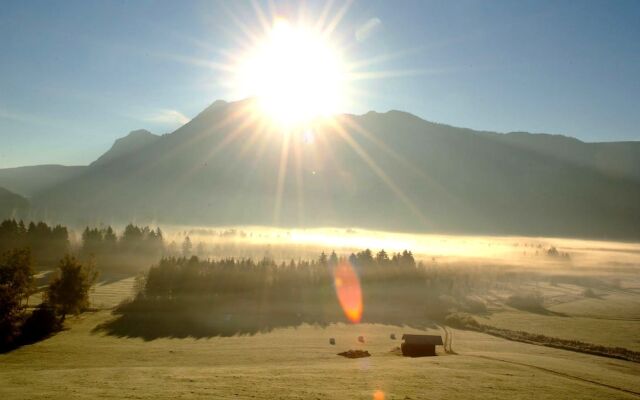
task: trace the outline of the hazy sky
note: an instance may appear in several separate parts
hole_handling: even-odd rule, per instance
[[[640,140],[640,1],[369,1],[354,1],[332,35],[349,61],[375,61],[359,69],[377,78],[354,82],[356,89],[365,93],[347,113],[401,109],[433,121],[477,129],[505,132],[517,130],[565,134],[589,141]],[[146,128],[155,133],[169,133],[218,98],[230,100],[223,73],[214,66],[226,63],[245,37],[236,21],[258,32],[259,27],[252,2],[170,1],[4,1],[0,9],[0,167],[45,163],[86,164],[108,149],[114,140],[137,128]],[[274,2],[277,15],[295,19],[301,9],[297,2]],[[319,18],[326,1],[305,4],[307,19]],[[335,1],[328,15],[335,16],[344,3]],[[256,3],[269,16],[269,3]]]

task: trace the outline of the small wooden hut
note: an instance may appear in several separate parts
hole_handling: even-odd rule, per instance
[[[444,345],[441,336],[437,335],[428,335],[406,334],[402,335],[403,342],[401,345],[402,356],[411,357],[436,356],[436,345]]]

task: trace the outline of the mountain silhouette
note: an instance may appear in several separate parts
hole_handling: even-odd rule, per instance
[[[39,165],[13,168],[0,169],[0,185],[16,193],[29,198],[46,189],[59,185],[63,182],[79,175],[89,168],[88,166]],[[144,147],[152,143],[160,137],[142,129],[130,132],[127,136],[116,140],[111,149],[106,152],[90,165],[96,165],[107,164]]]
[[[82,166],[44,165],[38,165],[36,166],[30,166],[0,169],[0,186],[20,195],[29,198],[33,197],[37,193],[57,185],[82,173],[88,167]]]
[[[25,214],[29,206],[29,202],[23,197],[8,190],[4,188],[0,187],[0,218],[7,218],[20,217]]]
[[[104,165],[130,155],[146,146],[150,145],[160,138],[156,135],[155,135],[148,131],[143,129],[130,132],[127,136],[116,140],[111,149],[105,153],[90,165]]]
[[[319,120],[308,130],[289,134],[267,129],[255,115],[253,99],[230,103],[218,101],[170,135],[156,136],[144,131],[119,140],[110,151],[79,174],[41,191],[31,200],[39,217],[82,223],[142,221],[205,225],[353,226],[394,230],[453,233],[550,235],[607,238],[640,238],[640,143],[587,143],[559,135],[481,132],[429,122],[401,111],[337,116],[334,122]]]

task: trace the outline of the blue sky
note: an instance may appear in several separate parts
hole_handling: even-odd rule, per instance
[[[354,1],[332,35],[350,61],[379,60],[360,71],[373,73],[380,78],[355,82],[356,88],[368,94],[345,112],[359,113],[397,109],[411,112],[425,119],[465,127],[503,132],[518,130],[564,134],[588,141],[640,140],[640,2],[636,1]],[[257,29],[258,23],[252,2],[172,1],[4,1],[0,10],[0,167],[47,163],[87,164],[109,148],[114,140],[137,128],[146,128],[155,133],[169,133],[218,98],[230,100],[223,73],[210,65],[227,62],[243,35],[235,20]],[[274,2],[277,15],[295,20],[302,7],[297,2]],[[320,17],[326,1],[302,5],[308,20]],[[335,1],[329,15],[336,15],[343,3]],[[269,3],[256,3],[269,15]],[[375,27],[362,36],[362,28],[367,25]]]

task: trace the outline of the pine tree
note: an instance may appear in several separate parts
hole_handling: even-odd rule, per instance
[[[191,255],[192,249],[192,244],[190,239],[189,236],[186,236],[182,245],[182,252],[184,257],[188,257]]]

